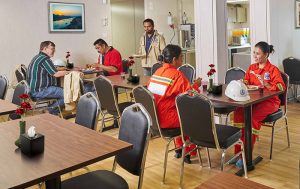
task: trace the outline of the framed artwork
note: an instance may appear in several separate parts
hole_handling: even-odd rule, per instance
[[[296,28],[298,28],[299,30],[300,26],[300,1],[298,0],[296,0],[295,3],[295,20]]]
[[[49,2],[49,31],[52,32],[85,32],[85,19],[84,8],[84,4],[76,3],[67,3]]]

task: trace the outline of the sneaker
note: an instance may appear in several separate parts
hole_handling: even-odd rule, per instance
[[[243,167],[243,163],[242,159],[240,159],[235,163],[236,167],[238,167],[240,169],[244,168]]]
[[[184,158],[184,162],[188,164],[191,164],[192,163],[190,159],[190,155],[186,155]]]
[[[182,157],[182,149],[177,149],[176,151],[175,149],[175,153],[174,157],[178,159]]]

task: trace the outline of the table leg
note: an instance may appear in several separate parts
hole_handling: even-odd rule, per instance
[[[61,179],[60,177],[56,177],[56,178],[49,180],[48,179],[45,183],[46,185],[46,189],[61,189]]]
[[[251,171],[254,170],[256,164],[258,164],[263,158],[260,156],[256,157],[253,161],[252,158],[252,118],[252,106],[249,106],[244,108],[244,114],[245,130],[244,138],[245,136],[245,145],[244,143],[245,149],[246,163],[247,167],[247,171]],[[242,169],[240,169],[236,174],[236,175],[241,176],[244,174],[244,170]]]

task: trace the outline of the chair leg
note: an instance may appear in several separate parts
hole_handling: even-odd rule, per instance
[[[201,156],[200,149],[197,145],[197,151],[200,165],[201,168],[203,166],[202,157]]]
[[[182,189],[183,187],[183,183],[184,169],[184,164],[185,152],[185,148],[186,144],[184,143],[182,151],[182,157],[181,161],[182,159],[181,163],[180,178],[180,188]]]
[[[211,162],[210,158],[209,149],[207,147],[206,149],[208,161],[208,165],[210,169],[211,167]]]
[[[174,139],[170,139],[167,143],[165,150],[165,154],[164,165],[163,180],[162,181],[163,185],[165,182],[165,178],[167,165],[167,161],[169,149],[170,142]]]
[[[222,150],[221,161],[221,171],[225,170],[224,169],[225,155],[226,151],[224,150]]]
[[[242,141],[240,141],[241,149],[242,153],[243,165],[245,178],[248,178],[247,171],[246,159],[245,156],[244,145]]]
[[[273,147],[274,135],[275,131],[273,130],[275,130],[274,125],[275,127],[275,123],[273,123],[272,132],[271,141],[270,154],[270,160],[272,160],[272,153]]]
[[[287,136],[288,146],[290,149],[290,139],[289,135],[288,122],[287,117],[285,116],[286,130]]]

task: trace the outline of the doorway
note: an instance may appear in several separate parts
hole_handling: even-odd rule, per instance
[[[122,56],[122,59],[126,59],[130,56],[137,53],[139,46],[139,39],[143,32],[144,32],[143,27],[143,21],[145,17],[144,10],[144,0],[111,0],[111,10],[112,32],[112,44],[115,48],[119,50]],[[134,60],[137,62],[133,66],[133,72],[138,74],[142,74],[142,68],[139,60]]]

